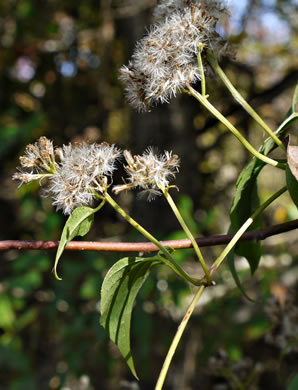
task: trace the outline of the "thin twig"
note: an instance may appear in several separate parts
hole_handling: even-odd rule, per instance
[[[76,251],[80,250],[97,251],[122,252],[154,252],[159,250],[153,243],[145,242],[101,242],[79,241],[72,241],[66,246],[65,250],[71,250]],[[298,228],[298,219],[292,221],[272,226],[264,229],[247,232],[243,235],[239,241],[260,241],[272,236],[287,232]],[[29,249],[38,250],[57,249],[60,241],[31,241],[9,240],[0,241],[0,250],[19,249]],[[235,235],[231,234],[230,234],[207,237],[196,238],[197,244],[201,247],[207,247],[219,245],[227,245]],[[161,241],[162,245],[171,247],[175,249],[184,249],[192,247],[192,245],[189,239]]]

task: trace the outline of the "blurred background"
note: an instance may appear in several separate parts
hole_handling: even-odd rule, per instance
[[[172,193],[195,235],[225,234],[229,227],[229,210],[233,198],[237,176],[250,157],[235,139],[189,96],[179,96],[168,104],[156,106],[150,113],[135,113],[125,101],[118,71],[128,61],[137,40],[143,37],[150,23],[155,0],[86,0],[79,2],[72,0],[7,0],[0,3],[0,172],[2,184],[0,188],[0,239],[43,240],[58,240],[66,218],[54,210],[49,199],[40,198],[38,182],[19,188],[11,179],[26,145],[45,135],[58,145],[85,140],[89,142],[107,141],[140,154],[149,146],[172,151],[181,157],[181,167],[176,183],[181,191]],[[0,390],[80,390],[153,389],[171,340],[190,300],[193,291],[162,266],[147,281],[136,302],[132,323],[132,347],[141,384],[134,380],[118,351],[99,324],[99,291],[104,276],[110,266],[125,254],[86,253],[64,252],[59,266],[63,281],[57,282],[51,272],[55,251],[11,251],[1,252],[0,309]],[[258,303],[252,303],[242,298],[225,264],[217,275],[217,287],[207,291],[184,336],[169,372],[165,390],[284,389],[298,367],[297,256],[297,231],[265,240],[260,268],[252,279],[245,259],[237,260],[240,277],[248,293]],[[236,59],[225,59],[221,64],[234,84],[273,129],[277,128],[287,113],[298,78],[297,0],[230,0],[230,16],[220,21],[219,32],[236,45]],[[161,239],[185,238],[161,196],[151,203],[136,198],[134,193],[125,193],[116,199],[144,226]],[[211,77],[207,85],[210,99],[247,137],[258,148],[265,138],[263,133],[233,100],[216,77]],[[96,217],[95,224],[85,240],[140,241],[144,240],[106,206]],[[297,209],[285,194],[265,212],[264,227],[298,218]],[[268,167],[260,175],[259,195],[262,201],[284,184],[284,174]],[[177,261],[194,276],[201,274],[190,249],[175,253]],[[220,253],[221,247],[204,249],[204,254],[210,260]],[[124,173],[120,170],[115,179],[119,184]]]

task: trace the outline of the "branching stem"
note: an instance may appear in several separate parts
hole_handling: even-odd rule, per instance
[[[187,84],[187,90],[183,90],[188,93],[194,97],[209,111],[220,121],[230,130],[243,145],[249,152],[259,159],[272,166],[282,168],[282,164],[258,152],[232,124],[232,123],[227,120],[212,104],[189,84]]]
[[[160,243],[154,236],[141,226],[141,225],[128,215],[108,193],[106,193],[103,198],[129,223],[146,238],[157,246],[171,265],[173,269],[177,270],[180,275],[187,281],[194,285],[199,286],[205,283],[205,281],[192,278],[178,265],[167,248]]]
[[[232,84],[230,80],[229,80],[227,76],[219,65],[216,58],[211,50],[208,50],[207,58],[209,62],[217,73],[225,85],[229,90],[234,98],[251,116],[263,129],[275,142],[278,146],[285,150],[285,147],[282,142],[270,128],[256,112],[243,97]]]
[[[190,240],[192,244],[199,261],[204,271],[206,277],[207,283],[207,284],[211,285],[211,280],[209,271],[206,265],[205,261],[198,245],[194,237],[186,224],[179,211],[173,199],[169,193],[168,188],[167,189],[161,188],[162,191],[176,217],[187,236]]]
[[[233,238],[223,251],[215,261],[212,266],[210,270],[211,275],[217,268],[218,268],[230,251],[232,250],[243,234],[249,227],[258,216],[276,199],[280,196],[287,190],[287,186],[285,186],[275,193],[256,210],[252,215],[241,227],[234,236]]]

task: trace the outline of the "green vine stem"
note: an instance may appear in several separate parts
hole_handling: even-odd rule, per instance
[[[251,116],[263,129],[275,142],[278,146],[285,150],[285,147],[282,142],[263,120],[248,103],[239,92],[238,92],[219,65],[212,51],[208,49],[207,54],[207,59],[231,93],[234,98]],[[202,94],[204,97],[203,93]]]
[[[110,195],[106,192],[104,196],[98,195],[100,198],[104,199],[129,223],[145,237],[150,241],[154,243],[160,250],[163,254],[165,258],[169,263],[169,265],[173,269],[182,277],[187,281],[196,286],[200,286],[205,283],[205,281],[192,278],[179,266],[171,255],[167,248],[162,245],[159,241],[138,223],[126,213]]]
[[[209,271],[206,265],[205,261],[198,245],[190,230],[189,229],[181,215],[173,199],[169,193],[169,188],[166,188],[160,187],[172,210],[180,224],[187,236],[190,240],[192,244],[199,261],[204,271],[208,285],[211,285],[212,283]]]
[[[180,324],[172,342],[168,352],[161,371],[156,385],[154,390],[161,390],[163,386],[168,370],[175,352],[180,341],[187,324],[206,286],[201,286],[198,290],[193,299],[187,311]],[[242,235],[248,228],[257,217],[276,199],[280,196],[287,190],[287,186],[285,186],[282,188],[265,201],[241,227],[227,246],[221,254],[215,261],[212,266],[210,270],[210,275],[218,268],[232,248],[233,248]]]
[[[182,336],[188,322],[199,300],[203,293],[205,286],[201,286],[198,290],[194,297],[183,318],[173,339],[162,368],[157,382],[154,390],[161,390],[163,386],[168,370],[175,352]]]
[[[206,93],[206,85],[204,69],[201,53],[202,53],[204,46],[202,43],[198,46],[197,60],[199,69],[200,69],[201,81],[201,88],[202,96],[207,98]]]
[[[208,110],[220,121],[230,130],[243,145],[246,149],[256,157],[266,163],[275,167],[281,167],[280,163],[258,152],[242,135],[215,107],[210,103],[206,97],[204,97],[189,84],[187,84],[187,90],[182,89],[185,92],[193,96]]]
[[[246,231],[253,222],[270,204],[280,196],[287,190],[287,186],[285,186],[275,193],[260,206],[252,215],[241,227],[234,236],[233,238],[223,251],[215,261],[211,267],[210,271],[211,275],[220,265],[228,254],[236,244],[245,231]]]
[[[291,121],[295,119],[296,118],[298,118],[298,113],[296,112],[292,112],[280,125],[276,131],[276,133],[277,133],[283,128],[289,125]]]

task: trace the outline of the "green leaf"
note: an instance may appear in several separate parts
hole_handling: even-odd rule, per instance
[[[298,388],[298,374],[296,374],[289,384],[287,388],[287,390],[297,390]]]
[[[292,108],[288,113],[286,118],[282,123],[279,128],[281,131],[285,132],[286,129],[294,122],[298,119],[298,112],[292,112]]]
[[[284,133],[285,131],[289,126],[291,124],[298,119],[298,112],[296,111],[296,107],[298,103],[298,84],[297,84],[295,89],[292,101],[292,105],[287,114],[284,121],[282,123],[279,127],[277,131],[277,134]]]
[[[66,246],[74,237],[79,236],[85,236],[89,231],[93,223],[94,219],[94,212],[98,211],[99,207],[95,209],[83,206],[75,209],[69,217],[63,229],[59,245],[57,251],[53,271],[55,276],[58,280],[62,280],[57,273],[57,268],[58,262]]]
[[[230,212],[230,217],[233,230],[235,233],[259,206],[259,200],[257,192],[257,178],[262,169],[266,164],[255,157],[254,157],[241,172],[236,183],[236,191],[233,203]],[[238,255],[246,257],[250,265],[251,271],[253,274],[258,266],[261,254],[261,245],[259,241],[255,242],[252,241],[240,243],[236,246],[235,251]],[[294,115],[290,109],[285,120],[280,126],[276,133],[281,140],[286,136],[286,131],[291,122],[296,119],[293,115]],[[272,138],[267,138],[259,152],[267,156],[267,155],[277,147]],[[261,219],[259,216],[251,226],[249,230],[252,230],[261,228]]]
[[[288,163],[286,169],[286,181],[288,190],[292,199],[296,206],[297,208],[298,206],[298,152],[298,146],[292,145],[291,144],[291,140],[289,136],[289,140],[287,144],[287,161]]]
[[[249,297],[246,292],[242,284],[237,272],[235,265],[235,253],[234,249],[232,249],[227,256],[228,265],[235,283],[244,297],[248,300],[253,303],[256,303],[256,301]]]
[[[130,330],[132,310],[136,296],[149,274],[152,268],[160,262],[158,257],[143,258],[137,257],[125,257],[114,264],[107,274],[103,282],[101,290],[101,306],[100,310],[101,314],[100,323],[104,328],[112,341],[116,344],[127,363],[134,376],[138,379],[135,368],[131,352],[130,341]]]
[[[236,191],[235,196],[230,214],[232,229],[233,232],[237,232],[242,225],[253,213],[260,205],[257,189],[257,177],[260,171],[266,163],[254,158],[242,171],[236,183]],[[238,243],[234,251],[240,256],[244,256],[247,260],[250,266],[252,274],[254,273],[258,266],[261,254],[261,245],[259,241],[254,242],[248,242]],[[262,224],[260,216],[254,221],[249,230],[260,229]]]
[[[290,137],[289,140],[287,147],[287,158],[288,166],[296,180],[298,180],[298,146],[292,145],[291,146]]]
[[[292,111],[293,113],[298,111],[296,111],[296,106],[298,103],[298,84],[297,84],[295,89],[294,92],[293,98],[292,101]]]

